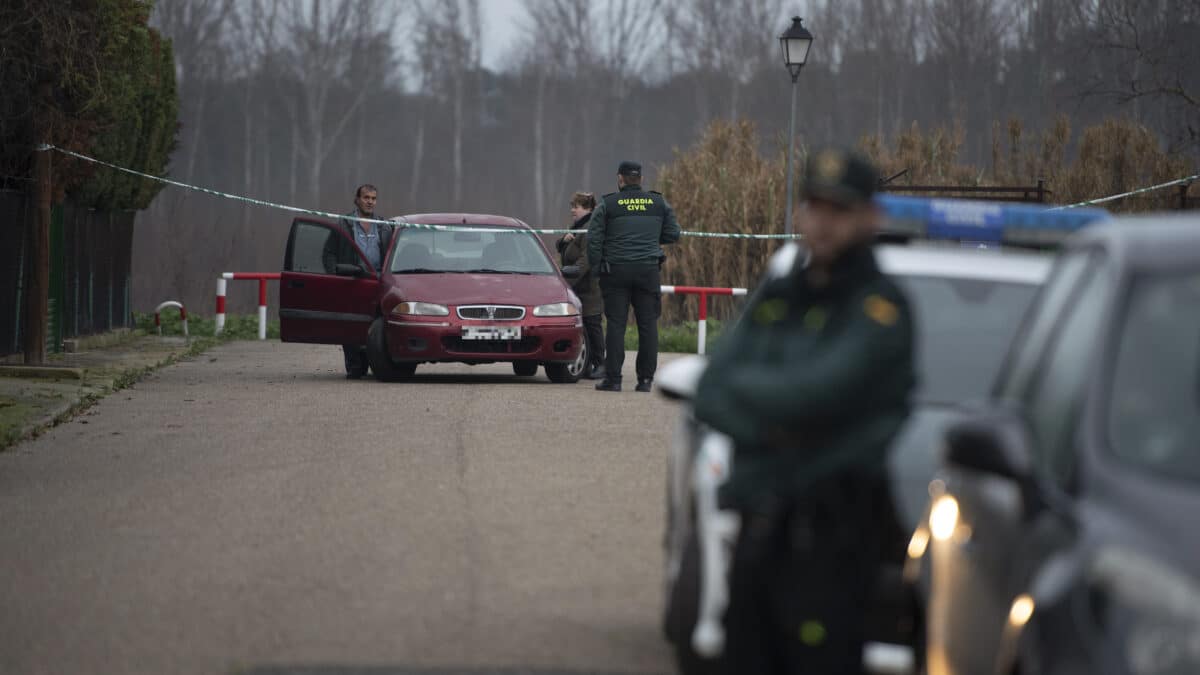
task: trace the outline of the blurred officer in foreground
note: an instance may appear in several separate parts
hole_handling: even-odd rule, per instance
[[[600,272],[599,281],[607,324],[605,378],[595,386],[597,390],[619,392],[625,355],[624,339],[629,308],[632,303],[638,329],[637,392],[650,392],[657,365],[657,322],[661,312],[660,259],[663,255],[661,245],[673,243],[680,237],[680,229],[673,210],[660,193],[641,189],[641,164],[626,161],[619,164],[617,180],[619,191],[605,195],[593,211],[588,230],[587,254],[590,264]]]
[[[835,149],[813,155],[808,162],[798,226],[804,242],[787,274],[768,279],[731,333],[718,345],[699,384],[694,407],[698,419],[734,439],[735,450],[731,475],[720,495],[723,507],[739,511],[741,526],[730,573],[730,599],[725,618],[724,671],[731,673],[805,673],[840,674],[861,672],[863,631],[868,604],[892,519],[885,460],[887,447],[909,412],[909,396],[915,384],[910,308],[901,291],[878,269],[871,247],[881,216],[872,200],[878,172],[862,158]]]

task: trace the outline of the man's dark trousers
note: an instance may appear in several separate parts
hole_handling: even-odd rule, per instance
[[[601,273],[599,282],[603,298],[605,316],[607,320],[605,369],[607,380],[620,383],[625,354],[624,341],[629,308],[632,304],[638,331],[638,351],[636,363],[636,372],[639,379],[652,379],[656,373],[658,342],[657,322],[661,312],[661,293],[659,269],[656,263],[643,264],[612,264],[609,273]]]
[[[348,375],[360,377],[367,374],[369,366],[365,349],[364,347],[357,345],[343,345],[345,369]]]

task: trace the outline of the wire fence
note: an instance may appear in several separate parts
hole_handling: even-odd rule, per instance
[[[131,258],[134,212],[107,212],[77,207],[69,202],[54,208],[51,220],[47,351],[62,351],[63,340],[132,327],[131,286]],[[0,356],[23,352],[25,318],[23,300],[29,265],[28,237],[31,208],[24,192],[0,190]]]

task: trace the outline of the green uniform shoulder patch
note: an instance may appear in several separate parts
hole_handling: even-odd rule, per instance
[[[892,302],[877,294],[871,294],[866,297],[863,303],[864,313],[875,322],[886,327],[892,326],[898,321],[900,312],[899,308]]]

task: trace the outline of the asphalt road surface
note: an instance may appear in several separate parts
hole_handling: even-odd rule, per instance
[[[0,673],[319,673],[516,672],[667,673],[673,669],[659,631],[665,455],[675,408],[656,394],[593,392],[591,382],[555,386],[544,377],[517,378],[506,364],[421,366],[414,382],[395,384],[344,380],[338,347],[240,341],[166,369],[108,398],[75,420],[0,455]],[[625,382],[635,382],[629,355]]]

